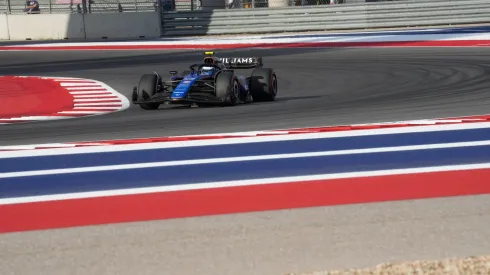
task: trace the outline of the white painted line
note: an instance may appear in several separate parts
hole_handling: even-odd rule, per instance
[[[468,147],[490,145],[490,141],[481,141],[477,142],[465,142],[441,144],[419,145],[361,149],[344,150],[300,153],[251,156],[220,158],[199,159],[189,160],[155,162],[127,164],[85,167],[55,169],[28,171],[0,173],[0,178],[28,177],[32,176],[62,174],[107,171],[124,170],[146,168],[164,167],[190,165],[206,164],[232,162],[283,159],[311,157],[330,156],[356,154],[380,153],[385,152],[393,152],[438,149],[445,148]]]
[[[50,144],[41,144],[34,146],[0,146],[0,150],[8,150],[14,148],[20,149],[24,149],[29,150],[27,149],[43,148],[56,147],[60,147],[71,148],[77,146],[74,144],[70,144],[56,143],[52,143]]]
[[[69,149],[53,149],[12,152],[0,152],[0,158],[28,157],[39,156],[62,155],[72,154],[95,153],[118,152],[140,150],[203,146],[252,143],[270,142],[300,140],[321,139],[344,137],[381,135],[386,134],[395,134],[418,133],[437,131],[446,131],[490,128],[490,123],[483,122],[481,123],[459,124],[442,125],[420,126],[392,128],[374,129],[347,131],[338,131],[314,133],[308,133],[289,135],[266,136],[260,137],[241,137],[221,139],[181,141],[163,142],[155,142],[131,144],[112,145],[109,140],[105,146],[95,147],[84,147]],[[105,105],[111,103],[94,103]],[[221,134],[209,134],[209,136],[216,135],[223,135]],[[100,143],[102,141],[93,141]],[[147,139],[151,140],[151,136]]]
[[[52,79],[56,81],[80,81],[85,82],[90,81],[90,80],[82,78],[76,77],[47,77],[41,76],[41,78]]]
[[[210,182],[180,185],[164,186],[136,188],[110,190],[87,192],[72,193],[10,198],[0,199],[0,205],[27,203],[76,199],[117,196],[179,191],[233,187],[261,185],[295,182],[354,178],[384,176],[423,173],[439,172],[460,171],[480,169],[490,169],[490,163],[483,163],[483,164],[440,166],[417,168],[382,170],[363,172],[353,172],[329,174],[324,174],[307,176],[285,177],[269,178],[246,180],[239,180],[215,182]]]
[[[62,118],[64,117],[56,116],[26,116],[24,117],[6,118],[0,118],[0,120],[4,120],[21,121],[25,120],[28,121],[47,120],[53,120]]]
[[[40,148],[57,147],[62,147],[71,148],[76,146],[74,144],[70,144],[54,143],[47,143],[49,144],[45,144],[37,145],[36,148]]]
[[[93,95],[74,95],[75,100],[76,99],[85,98],[95,98],[93,99],[102,98],[107,98],[109,97],[117,99],[114,95],[110,93],[105,93],[107,94]]]
[[[87,90],[98,89],[98,87],[90,86],[92,87],[67,87],[66,89],[70,91],[76,91]],[[100,86],[100,89],[102,89],[102,86]]]
[[[21,145],[17,146],[13,145],[14,146],[0,146],[0,150],[23,150],[36,149],[34,148],[36,147],[27,145],[25,146]]]
[[[101,90],[97,91],[81,91],[79,92],[73,91],[68,92],[73,95],[80,95],[97,94],[111,94],[111,92],[104,90]]]
[[[462,119],[455,119],[451,120],[447,119],[446,120],[442,119],[426,119],[422,120],[401,121],[387,123],[383,123],[380,125],[385,125],[402,124],[413,124],[428,125],[432,125],[438,123],[460,123],[464,120]],[[379,125],[381,124],[377,123],[370,123],[368,124],[353,124],[350,126],[360,126]],[[484,119],[463,119],[466,121],[474,121],[472,122],[481,121],[488,121]]]
[[[59,114],[104,114],[108,112],[104,111],[83,111],[79,110],[81,111],[63,111],[57,113]]]
[[[284,135],[286,135],[290,133],[287,131],[276,131],[272,130],[270,131],[259,131],[239,132],[228,133],[208,134],[192,135],[192,137],[209,136],[255,136],[260,134],[264,135],[265,134]],[[302,132],[308,133],[312,133],[312,131],[308,131],[306,130]],[[172,136],[175,137],[190,137],[188,136]]]
[[[115,95],[121,102],[121,106],[119,110],[120,111],[122,111],[128,108],[129,108],[130,104],[129,100],[123,95],[118,92],[108,85],[102,82],[97,81],[93,80],[99,84],[108,91]],[[78,106],[80,106],[79,104]]]
[[[102,102],[100,103],[75,103],[74,105],[75,107],[88,106],[96,106],[107,105],[111,105],[124,106],[124,104],[120,102]]]
[[[59,78],[55,78],[56,81],[63,82],[71,83],[75,82],[82,83],[94,83],[94,81],[87,79],[80,78],[68,79]]]
[[[105,107],[74,107],[74,110],[84,110],[88,109],[99,110],[104,110],[108,109],[113,110],[117,110],[120,108],[118,107],[109,106]]]
[[[114,96],[109,97],[111,98],[104,98],[88,99],[82,99],[74,98],[74,102],[86,102],[101,101],[99,102],[107,101],[111,101],[118,100],[118,98]]]
[[[357,34],[371,34],[368,36],[338,36],[338,34],[322,34],[310,35],[306,37],[301,35],[299,36],[294,35],[290,36],[278,35],[256,36],[213,38],[191,39],[182,39],[173,41],[164,39],[153,41],[108,42],[56,43],[42,44],[20,45],[15,47],[27,49],[32,48],[41,49],[45,47],[59,46],[68,48],[74,46],[87,46],[91,47],[96,46],[127,46],[150,45],[216,45],[233,44],[237,45],[258,44],[267,44],[271,45],[279,43],[303,43],[362,42],[395,42],[428,41],[433,41],[440,40],[444,41],[473,40],[490,40],[490,36],[489,32],[475,33],[448,33],[444,34],[438,33],[426,33],[408,34],[401,32],[382,32],[378,33],[368,32],[361,32]]]
[[[78,82],[71,83],[65,82],[67,83],[60,83],[60,85],[64,87],[81,86],[92,86],[90,87],[97,86],[101,86],[100,84],[92,82],[84,82],[86,83]]]
[[[85,81],[85,80],[81,78],[67,77],[46,77],[43,76],[39,78],[45,79],[49,79],[53,80],[57,82],[68,81]]]
[[[43,144],[35,147],[38,148],[43,148],[56,147],[60,147],[71,148],[77,146],[73,144],[65,144],[57,143],[54,143],[50,144]]]
[[[10,150],[14,149],[23,150],[31,150],[36,149],[51,148],[55,147],[56,148],[73,148],[78,146],[80,145],[74,144],[52,143],[54,144],[41,144],[34,146],[0,146],[0,151],[3,150]],[[91,143],[89,144],[85,144],[82,146],[96,146],[101,144],[95,143]]]

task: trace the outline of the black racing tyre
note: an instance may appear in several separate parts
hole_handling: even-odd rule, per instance
[[[136,102],[138,99],[137,87],[136,86],[133,88],[132,97],[132,102]]]
[[[137,99],[138,101],[142,101],[150,99],[157,91],[157,85],[158,77],[154,74],[146,74],[141,77],[138,85],[137,94]],[[160,104],[158,103],[148,103],[144,104],[139,104],[142,109],[149,110],[154,110],[158,109]]]
[[[276,97],[277,93],[277,77],[275,73],[272,69],[268,68],[257,68],[253,70],[250,81],[250,91],[254,101],[259,102],[270,101],[274,101]]]
[[[221,98],[225,98],[223,105],[228,106],[234,106],[238,104],[239,90],[239,84],[237,79],[233,72],[222,72],[218,74],[215,85],[216,85],[215,93],[216,91],[216,97]]]

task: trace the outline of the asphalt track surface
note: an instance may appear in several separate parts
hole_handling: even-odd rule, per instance
[[[194,218],[0,235],[0,274],[209,274],[260,275],[374,265],[384,261],[425,259],[486,254],[490,251],[490,195],[467,197],[353,205]],[[97,117],[19,125],[1,125],[0,132],[0,145],[208,133],[400,120],[490,113],[489,49],[424,48],[416,49],[386,48],[381,49],[303,49],[222,51],[220,55],[263,56],[266,65],[276,69],[279,77],[279,94],[277,102],[227,108],[183,109],[144,111],[133,107],[127,111]],[[202,58],[202,52],[120,52],[0,52],[0,74],[23,75],[69,76],[90,78],[102,81],[128,96],[141,74],[155,69],[163,73],[172,69],[185,69],[187,65]]]
[[[488,49],[411,49],[386,49],[295,49],[220,51],[219,55],[264,56],[265,65],[275,69],[279,79],[279,93],[277,102],[246,105],[230,108],[165,108],[154,111],[144,111],[134,106],[126,111],[102,116],[39,123],[19,125],[3,125],[0,129],[0,145],[8,145],[143,137],[273,129],[280,128],[400,120],[485,113],[489,112],[490,94],[486,92],[489,86]],[[60,51],[56,52],[0,52],[0,75],[21,75],[70,76],[95,79],[107,83],[121,93],[129,97],[133,85],[137,83],[141,74],[155,70],[165,75],[170,70],[184,70],[192,63],[202,61],[202,52],[141,51],[83,52]]]

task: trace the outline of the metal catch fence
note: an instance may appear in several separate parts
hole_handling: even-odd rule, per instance
[[[47,14],[86,13],[104,13],[127,12],[158,11],[158,10],[155,0],[38,0],[40,11],[36,13]],[[25,10],[27,6],[27,1],[19,0],[0,0],[0,13],[19,14],[26,13]]]
[[[158,4],[162,5],[163,11],[188,11],[201,10],[207,6],[206,3],[210,0],[37,0],[40,8],[40,13],[45,14],[68,13],[104,13],[127,12],[145,12],[158,10]],[[223,8],[266,8],[284,0],[223,0]],[[292,6],[317,5],[324,5],[354,3],[396,1],[407,1],[405,0],[289,0]],[[0,13],[15,14],[24,14],[29,0],[0,0]],[[170,4],[168,9],[166,3]]]
[[[40,11],[37,13],[46,14],[73,13],[105,13],[128,12],[139,12],[158,11],[159,0],[38,0]],[[0,13],[15,14],[24,14],[27,6],[27,1],[23,0],[0,0]],[[199,0],[173,0],[173,10],[179,11],[186,10],[196,10],[199,4]]]
[[[476,23],[490,23],[490,0],[419,0],[391,1],[371,3],[361,3],[325,5],[313,5],[295,6],[296,0],[275,0],[282,1],[283,7],[248,9],[244,8],[234,9],[221,9],[209,8],[197,11],[173,11],[163,12],[163,35],[193,35],[216,34],[232,34],[301,31],[314,31],[405,27],[433,26]]]
[[[490,23],[490,0],[328,0],[38,0],[40,7],[40,13],[52,14],[61,13],[105,13],[128,12],[160,12],[162,21],[162,36],[186,35],[261,33],[268,32],[310,31],[361,29],[430,26],[483,23]],[[0,13],[15,14],[25,13],[27,4],[25,0],[0,0]]]

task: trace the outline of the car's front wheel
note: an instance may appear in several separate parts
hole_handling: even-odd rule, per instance
[[[218,74],[215,85],[216,85],[216,97],[219,98],[224,99],[223,105],[228,106],[234,106],[238,104],[239,96],[240,89],[238,81],[235,75],[231,72],[223,72]]]
[[[145,101],[150,99],[153,95],[157,93],[157,87],[158,77],[154,74],[144,74],[140,79],[137,90],[137,101]],[[139,104],[142,109],[149,110],[154,110],[158,109],[160,104],[158,103],[147,103],[143,104]]]

